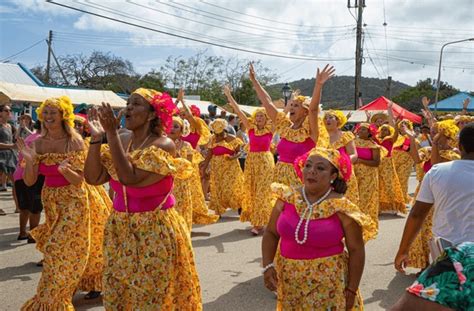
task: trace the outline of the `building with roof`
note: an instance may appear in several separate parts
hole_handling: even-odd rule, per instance
[[[457,94],[437,102],[437,111],[450,112],[462,111],[463,107],[463,102],[468,98],[470,99],[470,103],[467,110],[470,112],[474,112],[474,96],[466,92],[459,92]],[[429,109],[433,111],[435,110],[435,104],[429,105]]]

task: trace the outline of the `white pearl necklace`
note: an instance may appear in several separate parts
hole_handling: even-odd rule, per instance
[[[311,204],[308,199],[305,192],[305,188],[303,185],[302,194],[304,199],[307,205],[307,206],[301,215],[295,231],[295,240],[298,244],[302,245],[302,244],[306,243],[308,236],[308,231],[309,223],[312,213],[314,206],[316,206],[322,202],[322,201],[328,197],[332,190],[331,188],[319,199],[315,202],[316,203]],[[304,233],[303,238],[301,241],[299,238],[299,232],[302,224],[305,219],[306,213],[308,213],[304,228]]]

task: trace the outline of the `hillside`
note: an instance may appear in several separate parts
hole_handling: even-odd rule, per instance
[[[336,76],[327,82],[324,87],[323,94],[322,103],[325,108],[353,109],[354,101],[354,76]],[[386,79],[370,78],[363,77],[361,91],[363,104],[366,104],[378,97],[382,95],[387,96],[386,91]],[[310,79],[302,79],[297,81],[289,82],[289,84],[293,90],[299,89],[303,95],[311,96],[314,84],[314,78]],[[410,87],[409,85],[396,81],[392,81],[392,87],[391,96],[393,97],[397,95],[405,89]],[[269,86],[267,89],[272,98],[281,98],[281,89],[284,84],[277,84]]]

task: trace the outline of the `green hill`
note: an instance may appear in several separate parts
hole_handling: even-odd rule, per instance
[[[348,110],[353,109],[354,105],[354,76],[336,76],[327,82],[324,87],[323,94],[322,103],[326,109],[331,108],[347,109]],[[361,85],[362,98],[363,104],[366,104],[378,97],[383,95],[387,97],[386,90],[387,79],[369,78],[363,77]],[[299,89],[302,95],[311,96],[314,85],[315,79],[303,79],[291,82],[289,84],[293,90]],[[409,85],[396,81],[392,80],[391,91],[391,98],[399,94],[405,89],[409,88]],[[281,92],[282,84],[276,84],[266,87],[273,99],[282,97]]]

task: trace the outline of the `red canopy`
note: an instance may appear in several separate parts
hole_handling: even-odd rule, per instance
[[[422,117],[411,112],[403,108],[397,104],[393,102],[393,108],[392,108],[395,119],[401,116],[402,119],[407,119],[415,123],[422,124]],[[391,101],[383,96],[382,96],[362,107],[358,110],[387,110],[387,104]]]

